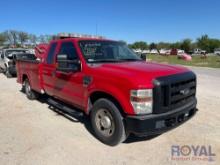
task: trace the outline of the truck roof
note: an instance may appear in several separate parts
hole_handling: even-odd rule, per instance
[[[83,34],[71,33],[59,33],[55,36],[53,36],[53,40],[51,41],[69,40],[67,41],[72,40],[78,41],[83,40],[88,40],[101,41],[99,40],[104,41],[102,40],[107,41],[113,41],[105,38],[106,37],[95,35],[87,35]]]
[[[100,41],[113,41],[113,40],[101,38],[88,38],[90,37],[86,38],[79,38],[72,37],[68,38],[58,39],[51,40],[54,41],[62,41],[60,40],[65,41],[66,40],[67,41],[71,40],[80,41],[87,40]]]

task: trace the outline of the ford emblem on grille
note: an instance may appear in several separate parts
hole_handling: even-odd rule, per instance
[[[190,91],[190,89],[189,88],[185,88],[187,89],[180,90],[180,94],[184,95],[188,95]]]

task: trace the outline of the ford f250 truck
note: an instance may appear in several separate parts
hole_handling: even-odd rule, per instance
[[[49,103],[58,108],[73,114],[84,114],[90,117],[92,127],[97,138],[105,144],[113,146],[118,144],[126,139],[130,133],[139,136],[158,135],[178,126],[194,116],[197,110],[196,106],[197,102],[196,97],[196,75],[191,71],[184,67],[153,63],[141,59],[123,43],[98,37],[86,36],[74,36],[68,35],[52,40],[49,44],[44,46],[44,50],[40,60],[32,59],[18,59],[16,65],[18,73],[17,81],[23,85],[26,94],[29,99],[36,99],[41,94],[45,93],[51,97]],[[77,111],[74,107],[81,110]]]

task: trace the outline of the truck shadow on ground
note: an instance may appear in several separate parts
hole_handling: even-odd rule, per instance
[[[47,104],[49,109],[54,112],[55,112],[57,116],[62,116],[69,120],[70,121],[76,123],[82,123],[89,133],[95,137],[93,138],[96,138],[94,132],[90,123],[90,120],[88,116],[86,115],[80,116],[75,116],[55,107],[48,102],[48,99],[51,98],[47,95],[43,95],[36,100],[43,104]],[[122,143],[132,143],[144,141],[148,141],[153,139],[160,135],[147,136],[145,137],[138,137],[132,134]],[[80,110],[74,107],[73,106],[74,110]],[[23,93],[25,93],[22,90],[20,91]]]

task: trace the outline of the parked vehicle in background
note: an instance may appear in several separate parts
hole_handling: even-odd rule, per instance
[[[140,49],[133,49],[133,51],[137,54],[141,54],[142,52],[142,50]]]
[[[174,49],[176,48],[172,49],[171,48],[170,55],[176,55],[185,53],[185,51],[180,49]]]
[[[137,55],[143,59],[145,59],[146,61],[147,54],[151,53],[150,52],[150,50],[145,50],[137,49],[133,49],[133,50]]]
[[[194,116],[197,110],[196,106],[197,102],[196,97],[196,75],[188,69],[183,67],[152,63],[141,60],[134,52],[129,49],[125,43],[119,42],[98,37],[66,34],[62,34],[58,39],[52,40],[46,49],[45,55],[42,55],[42,60],[38,61],[34,59],[18,59],[16,65],[18,73],[17,80],[23,87],[28,98],[32,100],[37,98],[41,94],[45,93],[51,97],[48,101],[50,105],[71,114],[79,116],[83,113],[89,116],[94,133],[99,140],[106,144],[114,146],[125,140],[130,134],[134,134],[138,136],[155,135],[160,134],[178,126]],[[80,111],[75,110],[73,107],[77,107]]]
[[[159,52],[159,54],[164,55],[170,55],[171,51],[172,50],[166,49],[160,49]]]
[[[216,55],[220,55],[220,48],[218,48],[214,50],[214,54]]]
[[[16,55],[20,53],[24,53],[28,52],[28,49],[24,49],[18,48],[14,49],[8,48],[10,49],[3,49],[0,56],[0,68],[2,72],[6,74],[7,77],[15,76],[16,74],[16,70],[15,63]]]
[[[137,49],[133,49],[134,52],[138,54],[146,54],[150,53],[150,50],[144,49],[146,50]]]
[[[195,48],[197,49],[194,49],[193,53],[196,54],[205,54],[206,52],[206,51],[201,49]]]
[[[142,54],[149,54],[150,52],[150,50],[144,50],[143,49]]]
[[[156,49],[152,49],[151,51],[150,49],[150,54],[159,54],[158,50]]]
[[[182,59],[186,61],[191,61],[192,59],[191,55],[185,53],[181,53],[177,55],[179,59]]]

